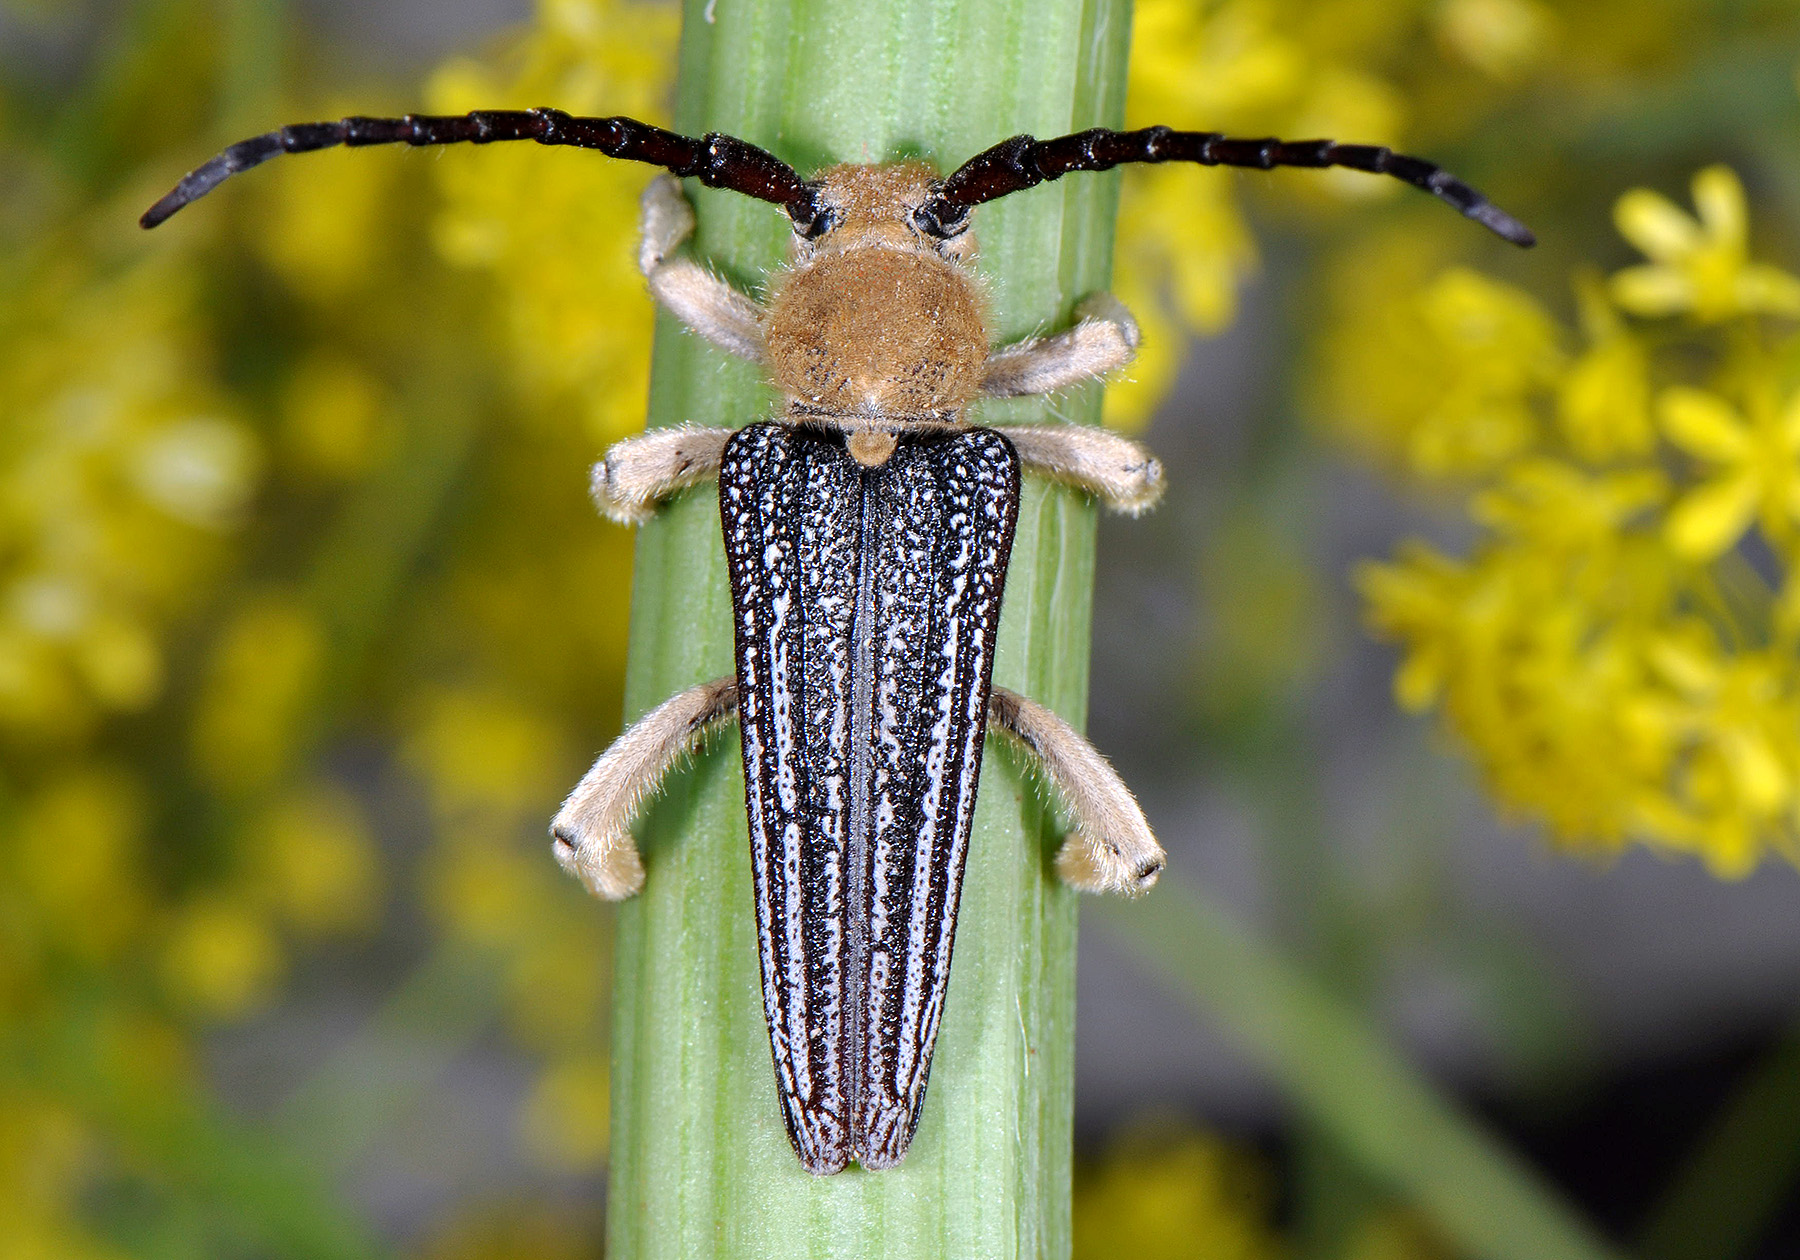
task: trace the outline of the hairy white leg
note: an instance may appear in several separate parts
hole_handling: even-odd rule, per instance
[[[673,765],[696,748],[712,729],[735,716],[737,705],[736,677],[727,677],[680,692],[633,724],[604,752],[565,801],[552,823],[553,849],[557,862],[599,898],[618,901],[640,891],[645,873],[629,829],[643,800],[655,792]]]
[[[650,183],[641,200],[639,265],[655,298],[693,331],[728,352],[761,363],[767,354],[762,329],[763,311],[757,303],[692,259],[668,257],[691,236],[696,220],[675,176],[663,173]]]
[[[1162,465],[1144,446],[1109,430],[1069,424],[1007,426],[999,429],[1013,444],[1025,468],[1052,480],[1074,486],[1099,499],[1113,510],[1135,516],[1153,507],[1161,498],[1166,486]]]
[[[716,476],[725,446],[734,432],[730,429],[683,426],[651,431],[616,443],[590,473],[590,493],[603,514],[619,523],[632,524],[646,520],[659,504],[686,487]]]
[[[1075,829],[1059,850],[1055,864],[1062,881],[1083,892],[1116,892],[1134,896],[1149,890],[1166,864],[1166,854],[1154,837],[1134,796],[1105,759],[1086,739],[1050,710],[1006,689],[994,687],[989,702],[990,726],[1017,742],[1057,792],[1075,821]]]
[[[989,357],[982,384],[982,393],[993,398],[1052,393],[1106,374],[1127,364],[1140,344],[1139,327],[1130,312],[1110,293],[1100,292],[1087,297],[1075,308],[1079,323],[1066,331],[1049,337],[1024,341],[995,352]]]

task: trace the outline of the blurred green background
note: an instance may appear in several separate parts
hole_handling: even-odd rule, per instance
[[[1800,1255],[1800,665],[1800,344],[1800,14],[1788,3],[1483,0],[1141,0],[1129,107],[1132,123],[1388,142],[1445,163],[1533,225],[1544,244],[1523,255],[1404,188],[1352,174],[1135,171],[1125,180],[1117,289],[1146,321],[1146,354],[1107,405],[1166,459],[1173,489],[1156,515],[1103,524],[1091,733],[1140,794],[1173,860],[1153,901],[1090,913],[1081,962],[1076,1255],[1411,1258],[1470,1255],[1489,1184],[1533,1184],[1624,1254],[1703,1260]],[[12,0],[0,5],[0,1254],[13,1257],[598,1255],[606,1157],[609,912],[554,869],[543,831],[556,803],[618,726],[631,549],[585,500],[586,466],[643,417],[651,316],[631,255],[640,170],[565,151],[328,152],[270,165],[145,236],[135,217],[183,172],[227,142],[302,118],[543,104],[666,120],[677,17],[670,6],[602,0],[339,3]]]

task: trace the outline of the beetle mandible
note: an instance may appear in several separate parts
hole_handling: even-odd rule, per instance
[[[1072,329],[992,350],[968,225],[974,207],[1072,172],[1173,161],[1258,168],[1339,166],[1395,176],[1433,194],[1514,244],[1535,243],[1524,225],[1433,164],[1373,145],[1234,139],[1203,131],[1094,129],[1046,141],[1018,135],[982,152],[944,178],[922,161],[831,166],[807,180],[766,150],[721,133],[692,139],[626,118],[587,118],[541,109],[293,125],[235,144],[184,178],[140,220],[151,228],[228,177],[277,155],[337,146],[536,140],[666,167],[643,195],[640,264],[653,296],[708,342],[763,366],[782,398],[778,417],[744,426],[667,428],[615,444],[592,472],[593,498],[613,520],[638,523],[680,490],[716,477],[732,591],[737,673],[671,697],[621,734],[570,794],[551,826],[556,859],[600,898],[630,897],[645,878],[630,828],[638,807],[678,760],[734,716],[740,723],[765,1012],[783,1116],[796,1154],[812,1174],[893,1167],[903,1158],[918,1123],[946,987],[984,739],[990,728],[1015,741],[1064,802],[1075,826],[1055,860],[1061,879],[1083,891],[1141,894],[1155,882],[1165,858],[1130,791],[1082,735],[1033,700],[990,685],[995,641],[1023,470],[1072,486],[1127,514],[1151,508],[1164,490],[1160,464],[1139,444],[1107,431],[1065,424],[972,427],[965,412],[976,399],[1053,393],[1123,368],[1139,343],[1135,321],[1108,293],[1087,298]],[[759,304],[678,250],[695,227],[679,176],[781,205],[795,228],[794,259]]]

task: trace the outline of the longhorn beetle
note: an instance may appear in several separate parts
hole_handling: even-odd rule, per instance
[[[716,477],[733,603],[737,674],[678,693],[625,730],[574,789],[551,825],[556,860],[601,898],[630,897],[645,877],[629,826],[672,765],[734,716],[740,725],[765,1012],[781,1105],[793,1149],[812,1174],[893,1167],[904,1157],[918,1122],[945,993],[984,739],[990,725],[1017,743],[1063,800],[1076,826],[1055,860],[1060,877],[1079,890],[1139,894],[1154,884],[1165,859],[1133,797],[1100,754],[1066,723],[1030,699],[990,685],[995,639],[1024,470],[1075,487],[1131,515],[1152,507],[1164,488],[1160,464],[1139,444],[1108,432],[1063,424],[976,428],[964,414],[975,399],[1052,393],[1123,367],[1139,343],[1135,321],[1109,294],[1090,295],[1066,332],[990,350],[969,225],[974,207],[1072,172],[1175,161],[1246,167],[1345,167],[1403,178],[1519,246],[1535,243],[1524,225],[1433,164],[1377,146],[1242,139],[1162,128],[1005,139],[942,178],[923,161],[831,166],[807,180],[767,151],[725,134],[685,137],[626,118],[591,118],[538,109],[293,125],[235,144],[184,178],[140,220],[151,228],[231,175],[278,155],[337,146],[537,140],[665,167],[643,196],[640,265],[653,296],[708,342],[764,366],[783,400],[778,417],[742,426],[668,428],[615,444],[592,472],[592,494],[607,516],[633,524],[684,488]],[[793,221],[793,260],[760,304],[678,250],[695,225],[678,176],[777,204]]]

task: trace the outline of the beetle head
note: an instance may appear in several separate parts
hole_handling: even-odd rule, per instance
[[[859,248],[874,247],[929,253],[957,262],[969,261],[974,255],[974,237],[966,231],[967,215],[950,232],[922,212],[938,191],[940,180],[935,171],[923,161],[909,160],[884,165],[846,164],[826,168],[812,181],[813,194],[807,215],[793,213],[798,252],[802,259]]]

